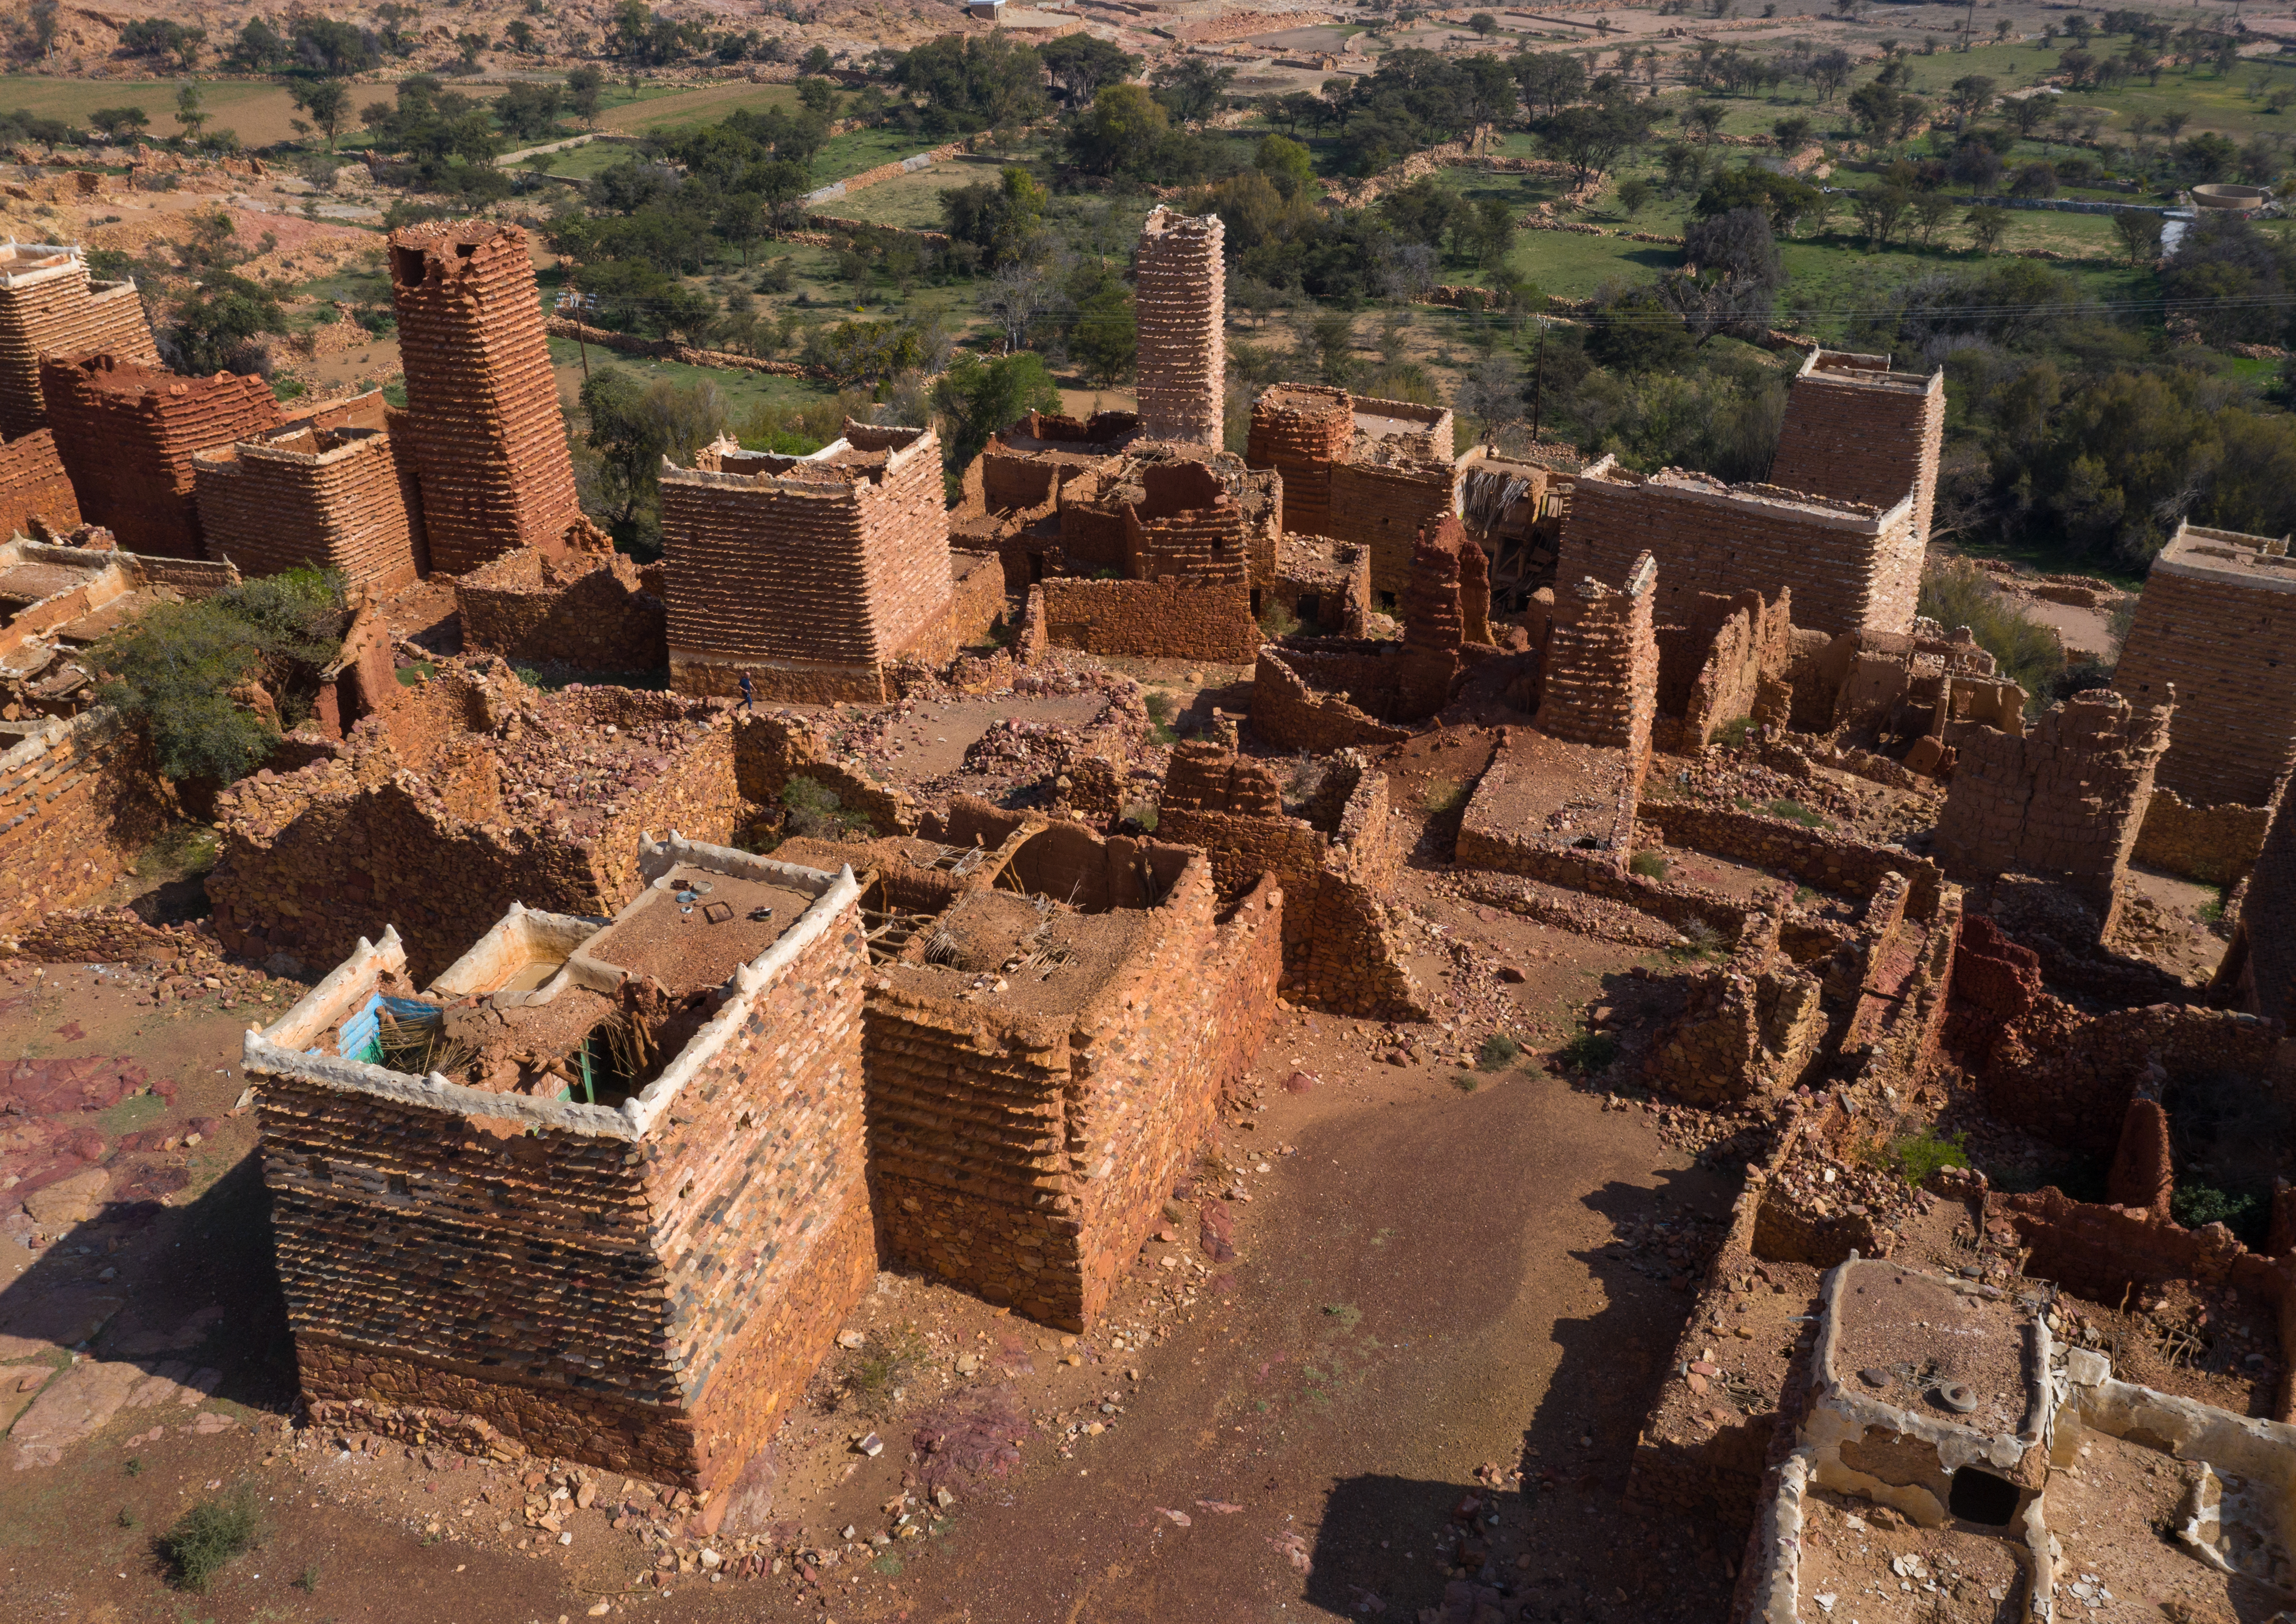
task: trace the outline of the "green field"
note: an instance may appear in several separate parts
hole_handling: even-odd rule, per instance
[[[795,86],[734,82],[694,88],[642,86],[635,100],[619,85],[607,92],[597,126],[602,130],[634,135],[676,130],[715,122],[737,111],[763,111],[772,108],[793,109],[799,104]]]
[[[146,134],[156,138],[180,134],[175,113],[179,80],[128,82],[70,80],[39,76],[0,75],[0,105],[78,124],[96,109],[133,105],[144,111],[152,120]],[[286,86],[260,80],[200,79],[209,129],[230,128],[248,146],[263,146],[296,138],[290,121],[297,115]]]

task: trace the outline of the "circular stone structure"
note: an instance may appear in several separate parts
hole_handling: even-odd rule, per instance
[[[2273,197],[2270,189],[2220,183],[2197,185],[2191,189],[2195,205],[2202,209],[2223,210],[2248,210],[2259,208]]]

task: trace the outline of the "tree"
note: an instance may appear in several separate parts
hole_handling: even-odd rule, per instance
[[[1653,190],[1650,182],[1642,176],[1633,175],[1620,182],[1616,190],[1617,200],[1629,219],[1633,218],[1648,203]]]
[[[1989,255],[1995,251],[2010,222],[2010,211],[1994,205],[1980,205],[1970,209],[1964,217],[1963,223],[1971,230],[1973,250],[1983,255]]]
[[[1854,121],[1866,132],[1869,139],[1878,144],[1888,140],[1898,127],[1903,116],[1901,94],[1877,80],[1866,83],[1849,94],[1848,106]]]
[[[1997,83],[1991,77],[1972,73],[1956,79],[1949,88],[1948,103],[1956,112],[1958,125],[1964,127],[1972,118],[1989,106],[1997,89]]]
[[[1311,155],[1305,146],[1280,135],[1270,135],[1263,138],[1255,154],[1254,168],[1267,177],[1287,201],[1312,185],[1315,179]]]
[[[1118,283],[1095,293],[1079,307],[1079,317],[1070,337],[1068,349],[1096,387],[1113,387],[1131,372],[1137,356],[1136,319],[1134,300]]]
[[[295,86],[291,93],[292,104],[309,114],[312,123],[326,139],[328,149],[332,153],[338,133],[351,115],[351,96],[348,88],[340,80],[324,79]]]
[[[1216,66],[1210,59],[1191,54],[1164,61],[1150,75],[1157,99],[1183,123],[1198,124],[1216,111],[1237,74],[1234,69]]]
[[[504,29],[504,39],[509,48],[522,55],[541,55],[538,38],[532,26],[521,17],[512,21]]]
[[[1608,171],[1626,151],[1642,143],[1647,136],[1647,113],[1639,106],[1613,103],[1602,105],[1569,107],[1537,126],[1542,144],[1553,156],[1571,165],[1580,184]]]
[[[1060,290],[1047,271],[1039,265],[1016,259],[999,266],[984,284],[978,298],[980,309],[997,325],[1008,353],[1022,349],[1029,329],[1060,303]]]
[[[1512,357],[1502,351],[1480,361],[1462,381],[1454,405],[1456,410],[1480,426],[1480,439],[1488,446],[1505,425],[1521,421],[1524,414],[1523,383],[1520,368]]]
[[[496,119],[509,135],[523,140],[542,141],[555,133],[556,124],[566,99],[564,91],[558,86],[517,81],[506,86],[493,105]]]
[[[2038,94],[2008,99],[2003,107],[2003,116],[2020,135],[2030,138],[2048,116],[2050,109],[2046,99]]]
[[[1936,234],[1947,222],[1957,206],[1953,200],[1940,191],[1921,191],[1914,194],[1910,211],[1923,246],[1926,248],[1931,244]]]
[[[1576,100],[1585,93],[1587,78],[1585,63],[1574,54],[1557,53],[1522,53],[1508,60],[1506,64],[1519,84],[1525,106],[1534,113],[1543,107],[1546,117],[1553,118],[1567,103]]]
[[[1861,231],[1871,252],[1885,248],[1898,234],[1910,207],[1911,196],[1904,187],[1892,184],[1886,183],[1866,186],[1854,194],[1853,208]]]
[[[1040,357],[1027,350],[988,360],[971,351],[955,351],[931,391],[931,406],[943,418],[944,467],[952,480],[978,455],[992,434],[1015,422],[1029,410],[1055,413],[1061,409],[1061,394]]]
[[[235,42],[226,54],[229,61],[255,72],[275,72],[292,59],[289,40],[262,17],[251,17],[242,27]]]
[[[1137,84],[1122,83],[1105,86],[1095,94],[1091,108],[1067,135],[1070,160],[1086,174],[1107,176],[1138,171],[1138,166],[1151,163],[1169,133],[1169,117],[1163,104]]]
[[[318,672],[335,660],[347,621],[340,576],[306,566],[253,580],[197,603],[158,603],[89,651],[88,662],[101,676],[99,700],[139,722],[152,741],[161,774],[175,783],[198,779],[226,785],[262,765],[277,743],[280,731],[254,703],[258,682],[279,696],[280,720],[293,726],[308,714]]]
[[[1469,28],[1486,39],[1497,30],[1499,25],[1495,17],[1487,12],[1475,12],[1468,21]]]
[[[2009,191],[2014,197],[2045,199],[2054,195],[2059,188],[2059,181],[2054,167],[2046,160],[2033,160],[2020,167],[2011,180]]]
[[[1777,291],[1785,279],[1768,219],[1760,209],[1742,208],[1689,224],[1685,230],[1685,267],[1660,283],[1660,298],[1679,315],[1700,347],[1721,333],[1753,334],[1767,324]]]
[[[578,399],[589,424],[585,442],[599,459],[598,485],[611,530],[649,557],[660,552],[659,476],[663,457],[683,462],[723,434],[728,422],[725,401],[716,385],[705,380],[683,386],[664,378],[649,382],[620,366],[602,366],[583,384]]]
[[[109,140],[116,142],[125,139],[137,139],[150,122],[149,115],[140,107],[127,105],[118,107],[96,109],[88,114],[88,120],[92,127]]]
[[[2112,217],[2112,227],[2133,268],[2144,260],[2158,259],[2164,226],[2161,217],[2148,210],[2128,209],[2117,210]]]
[[[592,64],[583,64],[569,72],[565,81],[574,112],[585,124],[594,124],[601,109],[601,100],[605,77],[602,70]]]
[[[203,110],[203,92],[197,82],[185,81],[179,88],[176,100],[176,116],[184,135],[195,140],[200,130],[209,120],[209,116]]]
[[[1063,100],[1072,105],[1088,104],[1103,86],[1125,81],[1138,69],[1140,58],[1125,53],[1111,42],[1087,33],[1077,33],[1049,42],[1037,49],[1045,67]]]
[[[1813,127],[1812,120],[1805,115],[1795,114],[1778,119],[1773,124],[1773,132],[1781,149],[1790,153],[1799,151],[1809,139]]]

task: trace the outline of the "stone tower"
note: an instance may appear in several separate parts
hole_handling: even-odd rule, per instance
[[[1218,447],[1223,443],[1225,367],[1223,224],[1218,216],[1184,217],[1160,207],[1147,217],[1137,246],[1136,283],[1138,394],[1143,433],[1147,439]]]
[[[127,362],[157,367],[160,361],[138,291],[134,282],[90,282],[80,250],[75,246],[0,242],[0,439],[13,439],[42,426],[47,421],[38,365],[42,354],[102,352]]]
[[[513,226],[475,220],[409,226],[390,235],[389,258],[409,407],[393,428],[414,465],[433,570],[458,575],[522,545],[557,551],[566,528],[579,516],[570,459],[525,234]]]

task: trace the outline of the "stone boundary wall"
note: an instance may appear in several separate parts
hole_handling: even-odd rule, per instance
[[[1263,635],[1250,611],[1250,588],[1244,585],[1209,586],[1167,579],[1150,581],[1102,581],[1051,577],[1041,583],[1046,638],[1051,646],[1075,649],[1097,655],[1160,657],[1242,665],[1258,659]]]
[[[0,933],[18,931],[60,910],[76,907],[100,894],[133,865],[135,855],[159,833],[173,810],[174,796],[155,771],[149,742],[110,709],[99,708],[47,725],[0,755]]]
[[[170,964],[220,957],[220,946],[203,923],[166,925],[147,923],[125,906],[64,909],[48,913],[20,931],[12,939],[0,939],[0,956],[51,964]]]
[[[29,533],[30,521],[36,517],[55,533],[73,529],[82,521],[78,498],[57,448],[53,430],[42,426],[0,445],[0,542],[18,534]]]
[[[831,381],[826,370],[800,363],[770,360],[728,351],[704,349],[585,324],[562,316],[550,316],[544,320],[547,335],[577,340],[618,352],[674,361],[684,365]]]
[[[465,649],[498,653],[512,660],[556,662],[587,671],[635,672],[662,669],[667,665],[666,611],[660,592],[660,569],[644,572],[624,554],[570,548],[556,556],[524,547],[506,554],[454,580]]]

